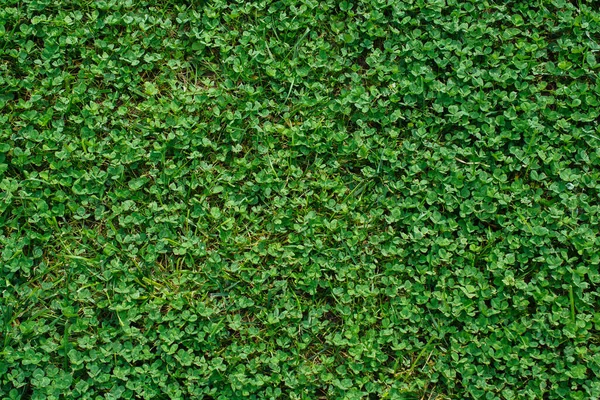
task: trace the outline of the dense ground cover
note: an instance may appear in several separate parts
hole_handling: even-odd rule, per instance
[[[12,399],[105,398],[249,398],[446,399],[479,398],[597,399],[600,395],[599,219],[600,165],[600,14],[597,1],[315,0],[177,2],[0,0],[0,397]]]

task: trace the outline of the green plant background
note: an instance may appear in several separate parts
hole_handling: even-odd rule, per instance
[[[600,215],[600,14],[597,1],[322,0],[242,1],[0,0],[0,397],[7,399],[190,399],[285,398],[406,399],[597,399],[600,395],[599,219]]]

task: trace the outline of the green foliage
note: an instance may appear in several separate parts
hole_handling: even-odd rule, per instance
[[[8,399],[232,398],[461,399],[596,399],[600,397],[600,127],[600,15],[596,1],[330,0],[143,2],[108,0],[0,0],[0,397]]]

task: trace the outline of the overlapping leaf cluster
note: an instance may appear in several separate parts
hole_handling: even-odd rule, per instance
[[[599,219],[600,215],[600,15],[595,1],[329,0],[142,2],[127,0],[2,0],[0,8],[0,397],[9,399],[232,398],[386,398],[587,399],[600,397]]]

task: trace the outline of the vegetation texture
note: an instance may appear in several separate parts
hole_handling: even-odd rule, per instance
[[[180,1],[82,0],[0,0],[0,397],[4,399],[278,399],[467,399],[598,399],[600,395],[600,127],[600,13],[597,1],[385,0]]]

